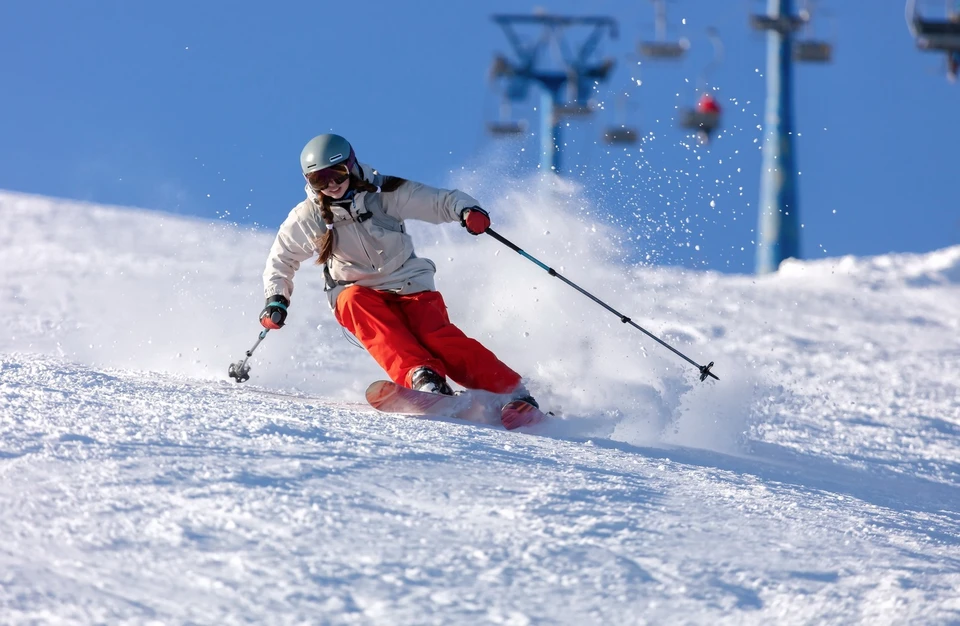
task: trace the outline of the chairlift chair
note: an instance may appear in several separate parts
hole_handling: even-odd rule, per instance
[[[783,16],[777,17],[773,17],[763,14],[752,14],[749,19],[751,27],[755,30],[760,31],[765,31],[774,30],[781,33],[788,33],[793,32],[799,29],[803,26],[803,20],[796,17]]]
[[[524,134],[527,128],[525,122],[521,121],[512,122],[508,121],[503,122],[499,121],[492,121],[487,123],[487,129],[490,135],[499,138],[504,138],[517,137]]]
[[[832,61],[833,44],[828,41],[811,37],[798,37],[793,43],[793,58],[798,61],[805,62],[827,63]],[[802,21],[804,29],[809,29],[812,21],[812,11],[806,6],[801,10],[799,16]]]
[[[927,49],[954,50],[960,50],[960,21],[943,21],[923,20],[918,17],[914,23],[918,46]]]
[[[721,108],[713,94],[707,90],[708,78],[709,74],[721,63],[723,55],[723,46],[718,33],[714,27],[707,28],[707,34],[714,48],[714,55],[712,60],[702,72],[699,78],[700,87],[702,94],[694,107],[681,111],[679,122],[681,128],[697,131],[702,141],[707,143],[714,130],[720,127],[722,113]]]
[[[916,6],[916,0],[907,0],[906,7],[906,14],[907,22],[911,35],[915,38],[918,48],[922,50],[945,52],[947,57],[947,78],[952,82],[956,81],[960,67],[960,14],[947,8],[947,19],[934,20],[922,17],[918,12]]]
[[[803,62],[817,62],[824,63],[832,61],[832,57],[833,45],[825,41],[813,40],[800,40],[793,43],[793,55],[795,60]]]
[[[707,111],[698,109],[687,109],[681,112],[679,123],[682,128],[697,131],[701,141],[708,144],[713,132],[720,126],[721,118],[721,112],[718,107],[717,110]]]
[[[638,46],[639,53],[650,58],[666,60],[674,59],[678,59],[684,56],[689,47],[689,42],[685,39],[681,39],[675,42],[665,41],[653,41],[641,42]]]
[[[960,51],[960,14],[949,12],[947,19],[937,20],[924,18],[916,11],[916,0],[907,0],[907,16],[908,26],[917,43],[918,47],[925,50],[938,50],[950,52]]]
[[[655,26],[656,34],[654,40],[639,42],[638,49],[640,54],[653,59],[670,60],[682,58],[690,47],[689,39],[681,38],[675,41],[666,41],[666,10],[664,0],[651,0],[655,6]]]
[[[688,109],[681,112],[680,124],[684,129],[700,130],[708,135],[714,130],[719,127],[721,116],[721,112],[701,112],[694,109]]]
[[[500,82],[503,86],[500,102],[498,119],[486,122],[487,133],[496,138],[505,138],[521,136],[527,132],[527,124],[525,120],[513,120],[511,114],[511,101],[521,101],[526,98],[529,87],[528,83],[516,74],[515,68],[511,64],[504,56],[497,54],[491,64],[488,77],[491,82]]]
[[[615,118],[616,124],[610,126],[603,132],[603,139],[605,143],[612,145],[630,145],[635,144],[638,140],[639,134],[636,128],[628,126],[625,122],[628,97],[626,94],[620,94],[615,101]]]
[[[589,92],[586,88],[587,83],[581,79],[581,75],[586,76],[591,74],[578,67],[573,66],[567,69],[566,87],[566,103],[555,103],[554,110],[555,119],[568,118],[583,118],[588,117],[594,113],[593,108],[589,101]],[[598,71],[606,75],[612,65],[606,66],[606,60],[604,66],[594,72]]]
[[[511,119],[511,109],[509,97],[503,96],[499,109],[499,119],[487,122],[487,130],[490,135],[496,138],[504,138],[517,137],[526,133],[527,129],[527,124],[525,120],[515,120]]]
[[[593,114],[595,109],[589,104],[582,104],[575,102],[566,104],[556,105],[554,109],[555,114],[559,117],[569,117],[584,118]]]
[[[611,127],[604,131],[604,140],[607,144],[616,145],[631,145],[636,143],[638,139],[638,130],[628,127]]]

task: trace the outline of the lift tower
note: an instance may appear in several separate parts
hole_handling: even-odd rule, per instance
[[[515,62],[496,54],[491,71],[492,76],[507,81],[506,97],[513,101],[525,101],[531,83],[540,87],[540,115],[541,171],[560,172],[561,122],[564,117],[590,116],[589,96],[595,83],[605,81],[613,68],[614,61],[611,57],[595,63],[590,60],[605,32],[609,32],[612,39],[617,37],[617,23],[612,17],[570,17],[541,14],[528,15],[493,15],[492,20],[502,28],[517,57]],[[565,38],[565,30],[576,26],[592,27],[590,34],[574,53]],[[541,27],[540,36],[531,42],[521,39],[515,28],[520,25],[532,25]],[[544,51],[550,49],[558,53],[556,67],[542,67]]]
[[[795,46],[794,34],[810,20],[809,12],[793,15],[793,0],[767,0],[767,14],[750,16],[753,29],[767,31],[767,87],[759,214],[759,232],[756,265],[756,273],[761,274],[775,272],[784,259],[800,257],[799,208],[796,191],[797,171],[793,146],[793,113],[792,88],[793,60],[816,62],[830,61],[832,47],[822,43],[818,46],[805,41]]]

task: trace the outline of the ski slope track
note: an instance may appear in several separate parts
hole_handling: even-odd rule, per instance
[[[287,328],[269,334],[251,361],[251,381],[239,386],[226,378],[226,368],[256,340],[262,297],[259,274],[274,232],[139,210],[0,192],[0,453],[0,624],[958,624],[960,616],[960,246],[923,254],[788,262],[777,275],[761,277],[624,265],[610,248],[607,228],[544,197],[518,190],[504,206],[490,205],[497,230],[698,361],[714,360],[719,382],[699,383],[695,370],[490,238],[468,236],[457,226],[412,225],[419,254],[434,259],[452,319],[528,377],[535,396],[558,417],[527,432],[509,432],[496,425],[380,414],[363,403],[363,388],[382,374],[366,353],[345,340],[324,301],[319,269],[300,269]]]

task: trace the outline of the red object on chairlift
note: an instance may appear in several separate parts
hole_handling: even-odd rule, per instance
[[[715,98],[710,93],[704,93],[697,102],[696,109],[698,113],[705,114],[719,114],[721,110]]]

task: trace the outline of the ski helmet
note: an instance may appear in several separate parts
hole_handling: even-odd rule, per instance
[[[348,171],[353,171],[356,163],[356,158],[351,145],[344,137],[334,134],[324,134],[315,137],[309,141],[303,149],[300,158],[302,172],[305,176],[312,172],[328,168],[342,163],[346,165]]]

